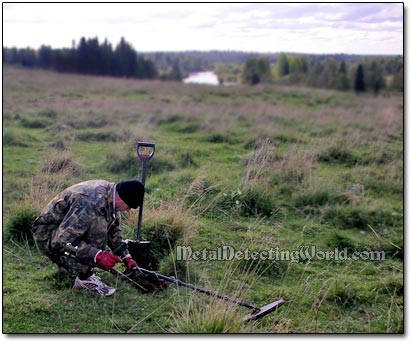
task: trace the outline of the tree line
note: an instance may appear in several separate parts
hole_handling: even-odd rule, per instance
[[[73,43],[71,48],[54,49],[49,46],[42,45],[38,50],[27,48],[20,49],[3,47],[3,63],[8,64],[16,64],[26,67],[39,68],[61,72],[71,72],[85,74],[146,79],[155,79],[158,75],[154,62],[139,55],[133,47],[122,37],[120,41],[114,48],[106,39],[103,43],[99,43],[98,38],[91,38],[87,39],[83,37],[78,44]]]
[[[188,73],[214,69],[222,82],[241,82],[245,84],[275,83],[333,89],[345,91],[352,90],[359,92],[371,91],[377,94],[382,90],[404,91],[403,56],[364,56],[339,54],[333,55],[312,55],[289,53],[264,54],[245,52],[223,51],[204,51],[138,53],[123,37],[114,48],[106,39],[101,44],[97,38],[83,38],[76,44],[73,40],[71,48],[54,49],[44,45],[37,50],[30,48],[19,49],[3,47],[3,63],[63,72],[71,72],[85,74],[145,79],[182,80]]]
[[[283,53],[278,58],[275,64],[270,64],[269,57],[252,57],[245,63],[241,75],[241,81],[246,84],[254,85],[260,83],[277,83],[293,85],[302,85],[310,87],[324,88],[340,90],[344,91],[353,90],[358,93],[369,91],[377,94],[382,90],[386,89],[396,91],[404,91],[404,78],[403,57],[365,57],[359,60],[355,63],[348,62],[329,57],[325,59],[315,59],[304,56],[289,56]]]

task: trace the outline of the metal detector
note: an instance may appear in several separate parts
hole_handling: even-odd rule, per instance
[[[260,308],[253,305],[247,302],[235,300],[227,296],[218,294],[218,293],[189,284],[170,276],[166,276],[158,273],[154,271],[147,270],[141,267],[137,267],[129,270],[122,274],[126,275],[136,271],[149,275],[158,279],[159,280],[163,280],[174,284],[178,286],[184,287],[198,292],[203,293],[209,296],[217,298],[239,306],[245,307],[252,310],[252,313],[246,316],[242,321],[249,321],[259,319],[274,311],[284,304],[285,302],[283,298],[268,304]]]
[[[168,276],[160,274],[154,271],[148,270],[138,266],[126,271],[121,274],[127,276],[132,274],[136,272],[151,276],[159,281],[164,281],[202,293],[203,293],[209,296],[224,300],[230,303],[240,306],[245,307],[252,310],[252,313],[246,316],[242,321],[246,321],[255,320],[261,318],[277,309],[285,303],[283,297],[276,301],[270,303],[260,308],[253,305],[247,302],[241,301],[236,300],[224,295],[219,294],[203,288],[195,286],[192,284],[186,283],[172,276]],[[112,252],[115,254],[121,254],[130,242],[129,240],[125,240]]]
[[[276,310],[285,303],[283,297],[276,301],[270,303],[260,308],[244,301],[239,301],[224,295],[222,295],[212,291],[198,287],[192,284],[186,283],[171,276],[166,276],[153,271],[138,267],[133,268],[122,272],[116,269],[106,269],[93,262],[81,261],[76,255],[77,248],[68,243],[65,248],[64,256],[71,258],[82,264],[98,268],[114,275],[120,276],[130,281],[141,289],[146,290],[141,285],[130,278],[130,275],[136,272],[151,276],[159,282],[164,281],[202,293],[206,294],[206,295],[220,299],[235,305],[241,306],[252,310],[251,314],[247,315],[243,320],[244,322],[259,319]],[[116,248],[114,254],[122,252],[130,241],[127,240],[121,243],[119,247]]]

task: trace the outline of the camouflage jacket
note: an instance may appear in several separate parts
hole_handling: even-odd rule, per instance
[[[70,243],[78,248],[76,255],[81,259],[92,261],[97,253],[100,249],[105,249],[107,244],[110,248],[115,249],[123,240],[121,232],[120,221],[120,214],[115,211],[114,206],[114,196],[115,184],[102,180],[90,180],[71,186],[53,198],[36,219],[33,225],[34,238],[37,240],[45,240],[50,249],[48,252],[57,254],[63,251],[66,244]],[[124,257],[128,252],[126,249],[120,257]]]

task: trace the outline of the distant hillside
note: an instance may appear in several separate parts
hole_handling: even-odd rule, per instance
[[[179,60],[189,59],[196,60],[197,65],[200,65],[204,67],[214,64],[223,64],[244,63],[249,59],[253,57],[267,57],[271,63],[275,64],[282,53],[262,53],[252,52],[230,51],[215,51],[191,51],[169,52],[140,52],[139,54],[152,60],[159,66],[161,62],[165,63],[170,60],[181,59]],[[386,58],[403,57],[396,55],[383,55],[379,56],[373,55],[334,54],[312,54],[294,53],[284,52],[288,56],[292,56],[305,57],[317,61],[325,60],[331,58],[337,61],[344,61],[350,63],[356,63],[362,59],[372,57],[388,57]]]

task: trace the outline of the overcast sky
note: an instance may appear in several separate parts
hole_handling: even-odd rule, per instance
[[[38,48],[42,45],[49,45],[55,48],[71,47],[73,39],[77,44],[81,37],[91,38],[98,37],[101,43],[106,38],[114,47],[123,36],[138,51],[228,50],[238,51],[324,53],[371,54],[403,54],[403,3],[397,3],[209,3],[122,3],[118,4],[98,3],[31,3],[11,4],[3,3],[3,47],[27,47]]]

